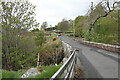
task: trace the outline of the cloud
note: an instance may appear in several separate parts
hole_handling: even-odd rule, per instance
[[[87,9],[88,10],[91,3],[91,1],[93,1],[97,2],[97,0],[28,0],[31,2],[35,5],[36,5],[36,17],[37,21],[41,23],[42,25],[42,22],[47,21],[49,25],[53,25],[53,26],[59,22],[64,18],[70,19],[74,19],[76,17],[80,15],[85,15],[87,13]]]

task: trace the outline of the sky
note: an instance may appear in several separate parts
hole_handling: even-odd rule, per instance
[[[36,12],[36,17],[35,17],[40,24],[40,25],[45,21],[49,22],[48,23],[48,28],[50,24],[51,25],[52,25],[53,28],[56,24],[57,25],[58,22],[62,21],[63,17],[64,18],[68,20],[70,19],[74,20],[77,16],[84,15],[87,13],[88,9],[90,9],[90,5],[92,1],[95,3],[97,3],[102,0],[27,0],[30,1],[32,3],[34,4],[32,5],[36,5],[36,9],[35,14]]]

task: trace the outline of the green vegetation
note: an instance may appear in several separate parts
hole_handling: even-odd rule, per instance
[[[119,13],[118,15],[118,10],[114,9],[111,9],[107,11],[107,9],[109,6],[109,1],[108,3],[104,3],[108,6],[106,7],[100,3],[99,4],[95,6],[95,8],[91,10],[87,16],[78,16],[75,20],[75,26],[74,24],[75,30],[75,36],[78,36],[84,38],[85,40],[92,41],[96,42],[110,44],[114,44],[112,45],[118,44],[118,17]]]
[[[38,64],[43,65],[48,65],[57,63],[58,65],[60,63],[64,55],[62,49],[62,44],[60,39],[59,39],[54,35],[50,36],[46,36],[46,43],[45,43],[41,46],[37,48],[40,58],[39,61],[40,63]]]
[[[74,28],[75,26],[75,36],[83,37],[83,33],[82,32],[84,24],[87,18],[87,16],[80,16],[76,17],[76,18],[74,22],[75,22]]]
[[[38,76],[37,74],[35,77],[32,78],[48,78],[52,77],[52,75],[63,65],[61,64],[60,64],[56,66],[55,65],[47,66],[40,66],[36,68],[41,68],[45,71],[41,72]],[[25,70],[11,71],[2,70],[2,78],[14,78],[12,79],[17,78],[19,78],[27,71]]]
[[[19,78],[25,71],[31,67],[41,66],[46,72],[43,72],[39,75],[35,76],[35,78],[49,78],[59,69],[61,65],[56,66],[52,65],[58,64],[60,64],[64,56],[62,48],[62,44],[60,39],[58,38],[57,38],[56,34],[49,31],[50,30],[56,29],[64,32],[68,32],[70,31],[75,33],[65,33],[65,35],[73,35],[84,38],[85,40],[98,42],[102,43],[113,44],[118,44],[118,15],[119,15],[115,5],[111,9],[109,2],[105,3],[106,6],[103,5],[103,3],[100,3],[90,10],[88,14],[84,16],[79,16],[74,20],[68,20],[64,19],[60,22],[53,28],[46,29],[48,25],[47,21],[42,23],[41,27],[42,31],[38,29],[39,25],[40,24],[36,22],[35,18],[35,6],[30,3],[31,2],[26,1],[22,2],[21,1],[17,1],[15,2],[0,2],[1,9],[0,12],[2,12],[0,15],[2,19],[0,23],[0,26],[2,26],[2,36],[0,33],[0,38],[2,38],[2,65],[3,71],[2,69],[3,74],[2,78]],[[34,29],[30,31],[31,27],[32,28]],[[1,74],[1,69],[0,71],[0,76]],[[49,65],[51,65],[53,66],[49,66]],[[48,34],[53,34],[51,35]]]
[[[54,72],[58,72],[56,71],[63,65],[60,64],[56,66],[55,65],[47,66],[40,66],[40,68],[41,68],[46,71],[41,72],[41,74],[35,76],[35,78],[50,78],[56,73]]]
[[[2,70],[2,78],[19,78],[23,75],[21,74],[24,74],[26,70],[22,70],[14,71],[10,71]]]
[[[46,21],[44,22],[43,22],[41,26],[41,30],[45,30],[47,28],[48,24]]]
[[[64,32],[65,31],[72,31],[73,29],[73,24],[72,20],[68,20],[68,21],[65,19],[62,20],[62,21],[58,23],[55,27],[56,29]]]
[[[2,70],[0,68],[0,79],[2,79]]]
[[[118,42],[118,19],[116,18],[111,18],[110,16],[106,16],[108,17],[102,18],[98,21],[94,27],[94,29],[91,35],[93,36],[91,39],[91,41],[99,42],[111,44],[114,44]]]
[[[63,35],[69,36],[73,36],[75,34],[73,33],[63,33]]]
[[[112,44],[114,45],[119,44],[118,41],[118,22],[119,24],[118,17],[118,10],[115,8],[119,7],[117,5],[117,3],[120,3],[116,1],[111,2],[111,5],[109,1],[105,2],[107,1],[102,1],[97,4],[98,5],[93,6],[93,4],[92,4],[90,9],[88,13],[84,16],[79,16],[75,18],[76,19],[72,21],[68,21],[64,19],[60,22],[54,27],[58,30],[60,30],[64,32],[71,31],[73,31],[74,36],[79,37],[81,37],[85,39],[85,40],[97,42],[101,43]],[[64,35],[73,35],[70,33],[64,33]],[[110,7],[113,6],[112,8]]]
[[[58,63],[58,64],[60,63],[62,58],[63,58],[62,44],[60,40],[54,35],[50,36],[45,36],[45,34],[51,33],[49,32],[42,31],[37,28],[39,25],[39,23],[37,23],[34,17],[35,17],[35,6],[30,3],[31,2],[26,1],[22,2],[18,1],[14,2],[2,2],[0,3],[2,14],[0,14],[2,18],[2,23],[1,21],[0,25],[2,25],[2,64],[3,70],[12,71],[17,71],[23,69],[28,69],[31,67],[35,67],[38,65],[37,62],[39,62],[39,66],[40,65],[48,65]],[[45,22],[43,24],[45,28],[47,26],[47,22]],[[40,58],[39,61],[38,60],[38,54],[40,55],[39,58]],[[30,31],[30,28],[32,28],[34,29]],[[53,38],[57,38],[54,40],[53,42]],[[13,72],[12,72],[13,74],[15,73]]]
[[[3,69],[8,70],[14,70],[16,71],[20,69],[25,69],[31,66],[36,66],[36,54],[35,52],[36,46],[34,38],[35,35],[28,30],[31,28],[38,27],[39,23],[37,23],[34,17],[35,17],[35,6],[30,3],[31,2],[25,1],[23,2],[17,1],[13,2],[2,2],[0,3],[2,14],[0,14],[0,15],[2,18],[2,20],[0,24],[2,25],[2,65]]]
[[[37,28],[33,28],[35,29],[31,30],[31,32],[36,32],[40,30]]]
[[[117,14],[118,12],[116,11],[112,11],[114,12],[109,13],[109,15],[105,17],[99,19],[95,24],[92,29],[92,31],[89,31],[90,28],[88,24],[88,27],[86,24],[79,26],[75,26],[78,28],[75,30],[77,37],[79,34],[79,38],[80,37],[86,38],[84,39],[87,40],[97,42],[109,44],[117,44],[118,42],[118,19],[116,15],[119,15]],[[81,19],[83,20],[80,19],[84,17],[78,16],[81,18],[77,19],[79,18],[74,19],[77,21],[76,24],[77,25],[78,25],[82,22],[83,24],[84,19]]]
[[[44,35],[44,32],[42,31],[40,31],[36,33],[36,35],[35,42],[36,40],[36,45],[41,46],[42,46],[43,43],[45,43],[46,39]]]
[[[60,68],[61,64],[57,66],[53,65],[56,64],[57,62],[57,64],[61,63],[61,61],[64,55],[63,56],[62,47],[61,49],[62,45],[60,39],[56,39],[58,38],[54,35],[50,36],[46,36],[45,39],[46,37],[46,41],[42,43],[45,43],[41,45],[43,46],[38,46],[42,44],[40,44],[37,46],[36,47],[34,50],[34,53],[39,53],[40,57],[39,61],[39,65],[45,65],[40,67],[46,71],[47,72],[42,72],[40,75],[39,77],[39,75],[34,78],[49,78]],[[23,70],[13,71],[2,70],[3,74],[2,72],[2,78],[20,78],[23,73],[25,73],[26,70],[31,67],[35,67],[37,64],[36,65],[37,62],[37,58],[36,56],[37,54],[33,55],[31,55],[33,56],[29,58],[25,57],[27,58],[19,61],[22,63],[23,61],[24,63],[27,62],[26,64],[28,67],[29,68],[25,67],[25,70],[21,69]],[[34,34],[33,33],[33,36],[31,32],[29,35],[32,35],[33,38],[33,41],[35,41],[37,37],[34,38],[34,36],[39,34],[39,32]],[[36,60],[35,63],[32,62],[31,64],[31,60]],[[53,42],[53,38],[56,38],[55,42],[54,40]],[[30,45],[32,43],[31,41]],[[19,55],[18,59],[20,57]],[[16,65],[15,69],[17,67]],[[35,65],[34,65],[32,64],[36,64]],[[50,66],[47,65],[52,65]],[[38,38],[37,40],[39,40]],[[39,36],[38,37],[39,39]],[[31,66],[32,65],[34,66]]]

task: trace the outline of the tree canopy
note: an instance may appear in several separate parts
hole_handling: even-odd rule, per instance
[[[56,25],[57,30],[66,31],[72,30],[73,25],[72,20],[66,21],[68,20],[64,19]]]
[[[98,42],[112,44],[117,44],[118,42],[118,16],[119,15],[118,12],[117,8],[115,4],[120,3],[118,2],[112,2],[112,3],[111,5],[109,1],[102,1],[95,6],[90,9],[88,14],[85,16],[78,16],[75,20],[75,26],[74,24],[75,30],[75,35],[80,36],[78,37],[82,37],[86,40],[88,40]]]
[[[43,30],[45,30],[47,28],[48,24],[46,21],[42,23],[41,28]]]
[[[0,2],[1,9],[0,12],[3,14],[0,14],[2,19],[0,24],[2,25],[2,61],[3,69],[12,70],[16,70],[27,67],[31,65],[31,66],[35,65],[35,60],[36,54],[32,54],[36,45],[35,46],[34,39],[29,36],[30,32],[28,30],[31,28],[38,27],[39,25],[39,23],[37,23],[34,17],[35,17],[35,12],[34,14],[35,8],[36,7],[29,2],[27,1],[16,1],[14,2]],[[28,62],[32,62],[32,64],[27,64]],[[29,57],[32,56],[34,57]]]

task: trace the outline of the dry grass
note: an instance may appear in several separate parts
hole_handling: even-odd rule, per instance
[[[84,70],[82,66],[80,67],[79,68],[76,64],[75,67],[75,74],[74,78],[76,79],[85,78],[84,73],[84,71],[82,70]]]

